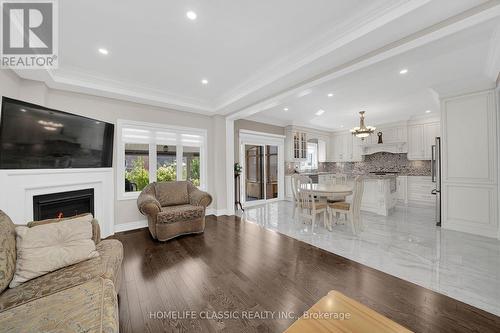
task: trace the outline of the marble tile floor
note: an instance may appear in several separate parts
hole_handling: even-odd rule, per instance
[[[357,236],[353,235],[349,224],[334,225],[332,233],[323,228],[322,217],[312,233],[311,224],[305,224],[292,217],[292,202],[280,201],[249,207],[240,215],[244,220],[281,233],[360,263],[435,291],[500,316],[500,241],[493,239],[442,229],[435,226],[433,208],[424,208],[397,206],[395,212],[388,217],[362,212],[364,230]]]

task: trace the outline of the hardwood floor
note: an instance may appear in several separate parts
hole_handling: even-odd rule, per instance
[[[302,313],[330,291],[335,289],[362,303],[415,332],[500,332],[500,317],[491,314],[445,296],[275,232],[267,230],[254,224],[240,221],[238,217],[220,217],[208,216],[205,234],[183,237],[164,243],[153,241],[147,229],[133,231],[117,234],[116,238],[122,241],[124,246],[123,281],[119,296],[120,332],[283,332],[295,319],[275,319],[265,318],[266,311]],[[257,319],[200,319],[199,310],[212,317],[216,311],[251,311],[264,317]],[[196,318],[184,318],[164,319],[171,311],[180,311],[177,315],[188,317],[181,311],[195,311]]]

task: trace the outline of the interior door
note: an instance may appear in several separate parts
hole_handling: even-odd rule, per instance
[[[245,176],[245,196],[246,202],[252,201],[263,200],[265,199],[265,191],[264,179],[265,175],[264,164],[264,146],[258,145],[248,145],[248,144],[244,146],[245,152],[245,163],[246,167]]]
[[[271,199],[278,198],[278,183],[279,185],[278,176],[279,175],[278,168],[279,163],[278,156],[279,151],[278,146],[272,145],[265,145],[265,155],[266,175],[265,173],[266,181],[265,186],[266,190],[265,192],[266,194],[265,199]]]

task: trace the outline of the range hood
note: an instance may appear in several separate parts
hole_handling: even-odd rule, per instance
[[[408,147],[406,142],[391,142],[393,143],[373,144],[361,145],[362,156],[363,155],[370,155],[376,153],[382,152],[395,153],[408,153]]]

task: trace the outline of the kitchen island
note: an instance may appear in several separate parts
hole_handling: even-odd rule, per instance
[[[375,213],[376,214],[386,216],[390,215],[393,211],[397,203],[397,184],[395,175],[366,175],[364,179],[364,191],[361,206],[361,210]]]

